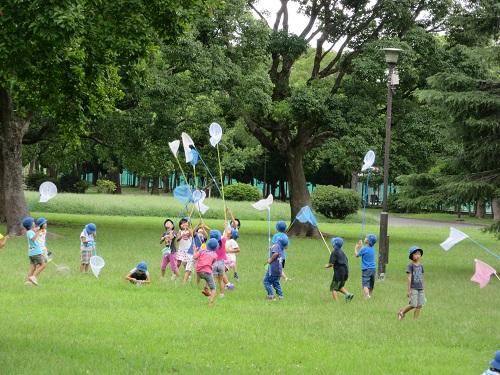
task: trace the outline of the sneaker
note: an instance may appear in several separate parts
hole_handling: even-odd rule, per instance
[[[350,293],[345,296],[345,301],[346,303],[351,302],[354,296],[354,294]]]
[[[28,279],[31,283],[37,286],[38,286],[37,278],[34,276],[30,276]]]
[[[273,295],[269,295],[265,298],[269,301],[275,301],[276,299],[277,298]]]
[[[402,310],[401,309],[398,313],[398,320],[400,320],[400,321],[404,318],[404,314]]]
[[[175,281],[177,277],[175,274],[172,274],[171,279],[173,281]]]
[[[209,295],[210,297],[210,292],[208,288],[205,287],[201,292],[202,294],[208,297]]]
[[[230,283],[229,283],[225,285],[225,289],[227,289],[231,290],[235,288],[234,284]]]
[[[218,297],[220,298],[224,298],[225,295],[222,293],[221,295],[220,293]]]
[[[280,295],[282,296],[278,296],[279,301],[280,300],[283,300],[284,298],[284,296]]]
[[[33,286],[32,282],[28,281],[27,280],[24,284],[26,285]]]

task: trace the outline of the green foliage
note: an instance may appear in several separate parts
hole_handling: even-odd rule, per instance
[[[69,174],[64,174],[60,176],[59,180],[58,189],[59,192],[78,193],[83,193],[86,191],[82,191],[82,186],[81,181],[79,176],[73,173],[67,173]]]
[[[112,181],[104,179],[98,179],[96,183],[98,193],[105,193],[110,194],[115,192],[117,187],[116,188],[116,184]]]
[[[356,212],[361,204],[359,195],[354,191],[350,189],[344,189],[329,185],[318,185],[312,195],[312,204],[314,209],[329,218],[345,219],[348,215]]]
[[[239,183],[229,185],[224,188],[224,193],[225,199],[229,200],[238,201],[256,201],[262,198],[261,193],[257,187],[247,184]]]
[[[84,194],[87,190],[89,188],[89,184],[88,182],[84,180],[80,180],[74,184],[75,192],[77,193]]]
[[[29,174],[25,179],[25,184],[27,189],[30,190],[38,191],[40,186],[43,182],[48,181],[52,182],[58,185],[58,180],[56,179],[51,178],[44,173],[42,172],[34,172],[36,173]]]

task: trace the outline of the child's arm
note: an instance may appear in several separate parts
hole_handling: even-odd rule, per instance
[[[361,248],[362,248],[363,244],[361,240],[359,240],[355,246],[354,252],[356,257],[360,256],[358,255]]]
[[[408,272],[407,275],[407,295],[408,299],[410,297],[411,287],[411,275],[412,277],[411,273]]]
[[[126,277],[127,280],[130,281],[135,281],[133,282],[137,281],[135,278],[131,277],[132,273],[128,273]]]
[[[149,273],[148,275],[147,273],[146,280],[141,280],[141,283],[144,284],[150,284],[151,280],[150,279]]]
[[[271,264],[273,262],[279,257],[279,253],[276,252],[272,254],[269,258],[267,262],[267,264]]]

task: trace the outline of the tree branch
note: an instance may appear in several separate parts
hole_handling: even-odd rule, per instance
[[[300,37],[305,39],[307,35],[311,30],[317,18],[319,11],[322,8],[318,6],[317,0],[314,0],[312,6],[310,18],[308,24],[300,34]],[[317,33],[319,29],[315,31]]]
[[[266,19],[258,9],[253,5],[252,1],[248,1],[247,3],[250,8],[257,14],[262,21],[264,21],[267,26],[270,27],[270,26]]]

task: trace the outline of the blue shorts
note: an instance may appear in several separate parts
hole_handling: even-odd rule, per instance
[[[374,288],[375,276],[376,270],[374,269],[364,269],[366,270],[362,270],[362,288],[367,287],[368,289],[372,289]]]

